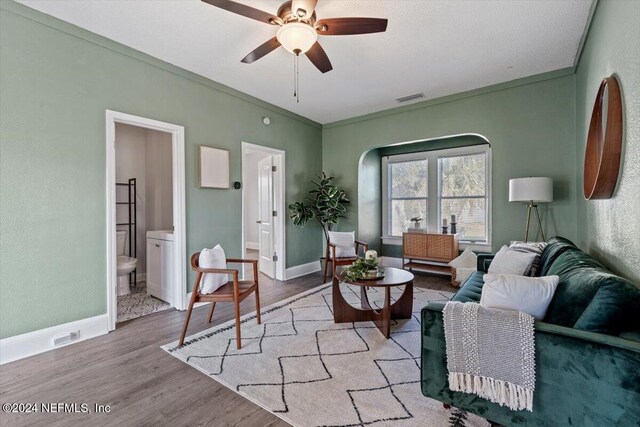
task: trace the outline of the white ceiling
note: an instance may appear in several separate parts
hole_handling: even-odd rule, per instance
[[[335,69],[323,75],[304,57],[300,62],[300,101],[297,105],[293,97],[293,56],[281,48],[250,65],[239,62],[245,55],[274,35],[277,28],[214,7],[197,0],[119,0],[101,1],[79,0],[18,0],[26,5],[296,113],[323,124],[398,106],[394,98],[420,92],[431,99],[572,66],[588,19],[591,0],[484,0],[480,1],[432,0],[353,0],[319,0],[316,11],[319,18],[358,16],[388,18],[389,24],[386,33],[352,36],[321,36],[320,40]],[[282,1],[276,0],[240,0],[242,2],[274,14]]]

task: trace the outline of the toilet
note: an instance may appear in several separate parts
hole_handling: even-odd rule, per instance
[[[118,283],[117,288],[117,292],[118,296],[121,296],[130,294],[129,278],[129,274],[135,270],[137,265],[137,259],[125,255],[125,250],[127,239],[127,231],[117,231],[117,279]]]

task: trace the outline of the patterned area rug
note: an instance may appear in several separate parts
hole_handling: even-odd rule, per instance
[[[118,297],[117,318],[117,322],[121,322],[141,317],[156,312],[162,311],[171,308],[171,305],[166,302],[152,296],[146,294],[146,281],[138,281],[135,286],[131,286],[131,294]]]
[[[331,285],[324,285],[263,309],[262,324],[257,326],[254,314],[242,317],[243,349],[236,350],[234,322],[229,322],[188,337],[180,349],[175,342],[161,348],[295,426],[463,426],[487,426],[487,421],[460,411],[444,409],[441,403],[423,396],[420,389],[420,352],[421,340],[419,320],[420,309],[429,301],[449,299],[450,293],[418,288],[414,289],[413,319],[392,322],[391,338],[386,340],[372,322],[333,323]],[[349,303],[359,307],[359,288],[343,285],[342,292]],[[373,304],[380,304],[382,292],[371,288],[369,294]],[[401,288],[391,295],[400,297]]]

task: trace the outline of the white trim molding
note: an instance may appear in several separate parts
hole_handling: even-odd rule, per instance
[[[486,156],[485,182],[486,186],[485,191],[486,209],[485,213],[486,229],[486,241],[459,240],[461,245],[465,244],[474,247],[490,247],[492,234],[492,157],[491,146],[484,144],[474,145],[448,149],[424,151],[405,154],[383,156],[381,162],[382,192],[382,238],[383,244],[394,245],[402,245],[402,237],[390,235],[390,196],[389,164],[423,160],[427,162],[428,183],[427,196],[423,199],[427,200],[427,210],[424,214],[427,218],[426,229],[439,231],[442,219],[440,210],[442,198],[441,193],[441,182],[440,159],[442,158],[481,154]]]
[[[257,242],[246,242],[245,247],[246,249],[255,250],[259,250],[259,243]]]
[[[319,260],[287,268],[286,271],[286,280],[288,280],[310,274],[321,270],[321,264]]]
[[[103,314],[96,316],[67,323],[7,338],[0,340],[0,365],[58,348],[76,343],[108,333],[108,318],[107,314]],[[62,338],[72,333],[76,334],[75,338],[57,345],[53,344],[55,339]]]
[[[403,267],[401,258],[390,257],[386,256],[384,256],[380,257],[381,266],[390,267],[401,268]]]
[[[185,173],[185,140],[184,127],[116,111],[105,110],[106,126],[106,185],[107,201],[106,206],[107,212],[107,285],[107,311],[109,331],[115,330],[115,326],[117,318],[117,263],[116,240],[116,174],[115,127],[116,123],[120,123],[168,133],[172,135],[172,174],[173,196],[174,248],[174,277],[173,281],[174,291],[173,305],[179,310],[184,310],[186,306],[186,279],[187,275],[186,266],[187,261],[186,250],[186,196]]]

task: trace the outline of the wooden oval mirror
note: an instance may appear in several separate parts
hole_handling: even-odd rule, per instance
[[[584,195],[587,200],[596,199],[606,199],[611,198],[616,186],[619,171],[622,142],[622,103],[620,90],[617,80],[613,75],[602,80],[595,101],[590,123],[586,147],[584,166]]]

